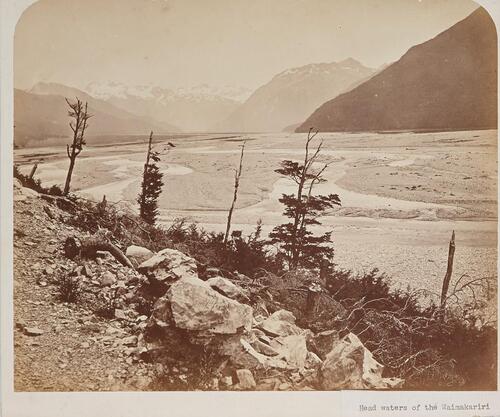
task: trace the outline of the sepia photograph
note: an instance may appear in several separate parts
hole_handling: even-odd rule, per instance
[[[471,0],[99,0],[38,0],[25,9],[17,23],[13,41],[13,136],[12,141],[13,209],[13,388],[15,392],[196,391],[497,391],[497,303],[498,153],[497,30],[489,11]],[[471,411],[466,402],[449,406]]]

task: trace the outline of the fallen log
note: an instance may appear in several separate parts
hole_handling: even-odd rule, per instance
[[[95,259],[97,256],[97,251],[108,251],[119,263],[132,269],[135,269],[131,262],[121,250],[110,242],[95,237],[87,238],[81,240],[74,237],[68,237],[65,242],[64,249],[66,257],[72,259],[78,256]]]

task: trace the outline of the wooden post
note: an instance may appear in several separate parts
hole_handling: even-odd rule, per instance
[[[309,319],[313,318],[322,292],[322,288],[317,282],[312,282],[307,288],[307,293],[306,306],[305,310],[306,316]]]
[[[449,285],[451,279],[453,267],[453,263],[455,250],[455,233],[453,230],[449,246],[448,260],[447,269],[443,282],[441,296],[441,309],[444,310],[446,303],[447,296]]]
[[[34,176],[38,166],[38,162],[34,162],[36,163],[34,164],[29,176],[29,177],[31,180]]]

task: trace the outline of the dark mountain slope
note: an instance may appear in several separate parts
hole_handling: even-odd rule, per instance
[[[493,128],[497,128],[497,40],[495,26],[489,15],[483,8],[479,8],[465,19],[425,43],[412,47],[401,59],[358,87],[325,103],[316,110],[296,131],[305,132],[311,127],[324,131],[372,131],[395,130],[463,130]]]

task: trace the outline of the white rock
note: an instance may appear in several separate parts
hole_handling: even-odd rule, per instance
[[[218,276],[209,279],[206,281],[208,285],[214,289],[220,291],[228,297],[234,299],[247,298],[242,288],[225,278]]]
[[[284,310],[279,310],[274,313],[263,321],[259,323],[258,328],[271,335],[272,336],[283,336],[296,335],[300,334],[304,331],[294,324],[295,318],[291,312]]]
[[[126,251],[126,255],[129,259],[134,260],[138,263],[141,263],[151,258],[154,254],[153,252],[146,248],[140,246],[134,245],[132,245],[128,247]]]
[[[238,388],[244,390],[250,390],[255,388],[256,384],[255,380],[251,371],[247,369],[240,369],[236,370],[236,375],[238,379]]]
[[[138,271],[152,277],[158,281],[163,282],[174,282],[179,279],[184,278],[198,278],[196,261],[192,258],[179,251],[172,249],[164,249],[138,266]]]
[[[169,301],[176,328],[199,331],[202,330],[207,331],[213,334],[233,334],[243,328],[249,331],[251,327],[253,309],[249,306],[228,298],[220,294],[214,290],[205,282],[193,277],[181,279],[172,285],[166,295]]]

